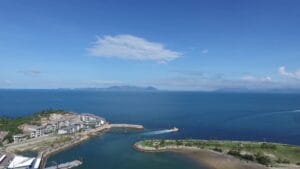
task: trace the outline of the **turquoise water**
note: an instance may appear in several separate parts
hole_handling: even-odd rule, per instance
[[[120,168],[124,169],[145,168],[157,169],[178,168],[205,168],[195,164],[194,162],[177,154],[165,153],[156,154],[152,153],[147,154],[138,152],[133,149],[132,145],[135,141],[148,138],[185,138],[218,139],[248,140],[269,141],[300,145],[300,94],[247,94],[225,93],[177,92],[103,92],[81,91],[37,90],[0,90],[0,113],[5,115],[14,116],[20,116],[44,109],[49,108],[56,108],[79,112],[88,112],[100,115],[112,122],[119,122],[143,124],[146,128],[145,132],[149,132],[167,129],[176,126],[181,130],[177,133],[161,133],[157,135],[132,132],[111,132],[104,135],[98,136],[82,144],[58,154],[49,159],[49,165],[51,161],[62,162],[78,159],[83,159],[84,163],[80,168],[96,169],[98,168],[115,169]]]

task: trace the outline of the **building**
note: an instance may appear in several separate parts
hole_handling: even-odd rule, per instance
[[[81,114],[80,117],[81,121],[85,122],[94,121],[97,119],[97,116],[96,116],[92,114],[84,113],[86,114]]]
[[[79,131],[81,129],[79,129],[74,125],[75,126],[70,126],[62,128],[58,130],[58,134],[72,134]]]
[[[37,127],[33,127],[28,129],[30,132],[30,137],[32,138],[36,138],[44,135],[44,131],[45,127],[43,126],[35,126]]]
[[[50,134],[56,132],[57,128],[58,129],[57,125],[53,124],[47,124],[42,132],[44,133],[42,134]]]
[[[19,143],[24,141],[28,139],[29,138],[31,137],[27,134],[18,134],[13,136],[14,143]]]
[[[64,118],[62,117],[59,119],[55,118],[55,120],[49,121],[44,121],[41,126],[28,125],[24,125],[23,124],[22,129],[24,133],[28,133],[26,137],[26,135],[18,135],[14,136],[15,143],[16,142],[20,142],[25,140],[29,138],[36,138],[54,133],[61,134],[72,134],[80,131],[83,129],[87,129],[100,127],[106,123],[105,119],[92,114],[87,114],[75,115],[73,114],[72,116],[68,116],[68,118]]]
[[[10,163],[8,167],[8,169],[28,169],[32,168],[35,158],[32,158],[20,156],[15,156],[11,162]]]
[[[80,118],[84,125],[84,128],[88,128],[101,127],[99,126],[104,125],[106,120],[103,118],[96,116],[92,114],[83,114],[79,116],[81,117]]]

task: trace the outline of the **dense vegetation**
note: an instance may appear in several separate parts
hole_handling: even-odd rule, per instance
[[[151,147],[157,149],[162,148],[168,146],[176,146],[176,147],[180,146],[193,147],[215,151],[221,153],[225,153],[247,161],[252,161],[268,166],[279,164],[287,164],[291,163],[299,165],[300,163],[300,147],[296,146],[281,144],[270,143],[250,142],[227,141],[205,140],[145,140],[137,143],[146,147]]]
[[[64,110],[60,110],[49,109],[34,113],[31,115],[21,117],[13,118],[5,116],[1,116],[0,119],[0,131],[7,131],[8,133],[4,139],[5,140],[9,141],[7,142],[12,142],[13,140],[13,135],[17,134],[21,134],[23,132],[18,127],[23,124],[27,124],[38,125],[40,124],[40,119],[44,117],[48,117],[51,115],[49,114],[58,113],[65,113],[65,111]]]

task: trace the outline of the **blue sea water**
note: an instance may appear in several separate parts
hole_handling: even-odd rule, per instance
[[[245,140],[268,141],[300,145],[300,94],[272,94],[250,93],[214,93],[192,92],[111,92],[56,90],[0,90],[0,114],[14,117],[28,114],[48,108],[62,109],[81,113],[86,112],[93,113],[104,117],[109,121],[113,123],[128,123],[141,124],[145,126],[146,131],[141,133],[137,132],[132,132],[116,131],[97,136],[86,142],[75,147],[55,155],[48,160],[48,165],[51,165],[52,161],[59,162],[64,162],[76,159],[84,159],[84,164],[77,168],[98,169],[96,168],[115,169],[123,169],[148,168],[154,169],[205,168],[196,164],[192,161],[179,155],[170,153],[141,153],[134,150],[132,146],[135,141],[150,138],[188,138],[211,139]],[[172,133],[144,134],[150,132],[164,130],[175,126],[180,129],[178,133]]]

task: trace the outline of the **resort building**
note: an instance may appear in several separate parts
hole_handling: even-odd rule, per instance
[[[36,138],[42,136],[44,134],[43,131],[45,128],[44,126],[39,126],[35,127],[29,128],[31,138]]]
[[[105,119],[94,115],[92,114],[83,114],[79,116],[81,117],[80,118],[83,123],[86,129],[87,128],[91,128],[100,127],[100,126],[105,124]]]
[[[28,134],[18,134],[13,136],[14,143],[17,143],[22,142],[26,140],[30,137]]]
[[[105,119],[92,114],[73,114],[65,117],[63,116],[59,116],[60,118],[59,120],[58,117],[52,118],[53,120],[44,121],[43,120],[42,125],[38,126],[25,124],[21,128],[25,134],[19,134],[14,136],[14,142],[16,143],[24,141],[30,138],[37,138],[45,135],[54,134],[72,134],[78,132],[82,130],[87,130],[91,128],[96,128],[101,126],[105,124],[106,120]]]
[[[62,128],[58,130],[58,134],[71,134],[76,132],[76,128],[74,126],[70,126],[68,127]]]

